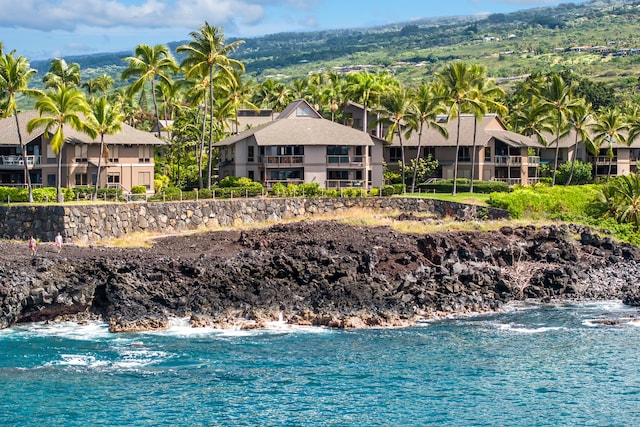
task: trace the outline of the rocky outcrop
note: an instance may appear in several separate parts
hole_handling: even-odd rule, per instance
[[[127,249],[65,246],[61,255],[39,247],[39,255],[32,258],[14,243],[2,242],[0,249],[9,256],[0,262],[0,328],[27,321],[44,320],[77,314],[103,317],[115,332],[168,327],[170,317],[190,317],[193,326],[255,328],[273,321],[344,328],[380,326],[405,326],[419,320],[437,316],[497,310],[509,301],[528,299],[621,299],[630,304],[638,304],[640,293],[638,282],[640,251],[635,247],[614,242],[580,226],[506,227],[496,231],[417,234],[400,233],[387,227],[356,227],[337,222],[306,221],[250,231],[224,231],[160,239],[151,249]]]

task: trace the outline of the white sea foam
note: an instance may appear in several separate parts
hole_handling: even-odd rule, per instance
[[[565,330],[567,328],[561,327],[540,326],[536,327],[526,327],[520,324],[516,324],[508,323],[510,324],[497,323],[496,326],[499,330],[504,331],[517,333],[524,334],[535,334],[561,330]]]
[[[88,340],[88,341],[108,338],[111,334],[108,329],[108,325],[104,322],[89,322],[81,324],[69,321],[67,322],[38,322],[15,326],[11,328],[14,333],[20,336],[28,337],[33,336],[53,336],[62,337],[74,340]]]

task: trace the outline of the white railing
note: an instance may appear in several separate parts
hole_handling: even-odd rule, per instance
[[[521,178],[495,178],[496,181],[506,182],[509,185],[517,185],[521,184],[522,180]]]
[[[362,188],[364,185],[364,181],[360,180],[326,180],[326,189],[335,188]]]
[[[24,166],[24,158],[20,155],[9,155],[7,156],[0,156],[0,165],[11,166]],[[27,165],[31,166],[41,164],[41,156],[29,155],[26,157]]]
[[[590,155],[587,159],[588,162],[600,164],[609,164],[610,161],[614,165],[617,161],[617,156],[610,160],[608,156],[599,156],[595,157]]]
[[[528,156],[528,163],[530,166],[535,165],[539,165],[540,163],[540,157],[538,156]]]
[[[518,156],[497,155],[496,157],[495,155],[495,163],[498,165],[520,165],[522,162],[522,157]]]
[[[262,156],[262,163],[264,163],[268,166],[294,165],[302,164],[304,160],[304,156],[295,156]]]
[[[327,155],[326,158],[327,165],[333,166],[342,165],[352,166],[353,165],[360,166],[364,165],[363,156],[359,155],[355,156],[331,155]]]

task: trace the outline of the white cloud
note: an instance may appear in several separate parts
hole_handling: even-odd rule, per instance
[[[0,27],[23,28],[44,31],[60,30],[72,31],[81,26],[108,28],[126,26],[150,28],[177,27],[196,28],[206,20],[215,25],[231,25],[235,22],[249,25],[257,23],[264,18],[263,0],[145,0],[136,4],[129,4],[122,0],[20,0],[0,0],[0,10],[6,11],[0,15]],[[278,0],[287,4],[298,0]]]

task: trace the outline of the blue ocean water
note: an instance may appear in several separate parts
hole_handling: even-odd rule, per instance
[[[460,319],[441,320],[410,328],[344,331],[319,328],[292,328],[276,323],[272,329],[260,331],[221,331],[192,329],[178,324],[170,330],[156,333],[110,334],[104,324],[28,324],[0,331],[0,426],[387,426],[523,426],[555,426],[564,425],[625,426],[640,425],[640,312],[616,302],[517,306],[505,312]],[[597,320],[620,319],[620,324],[606,326]]]

